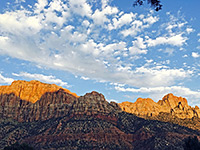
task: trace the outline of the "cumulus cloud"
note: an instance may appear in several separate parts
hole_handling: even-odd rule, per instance
[[[194,30],[193,28],[187,28],[186,31],[189,35],[191,33],[195,31]]]
[[[180,81],[190,77],[191,73],[189,70],[184,70],[180,68],[173,68],[156,65],[152,67],[148,66],[141,67],[142,63],[135,64],[135,60],[143,62],[142,56],[146,55],[150,52],[149,48],[153,48],[158,45],[162,45],[183,46],[187,41],[186,35],[179,31],[169,35],[163,34],[158,34],[152,35],[151,27],[159,21],[159,17],[147,11],[146,15],[140,15],[130,12],[125,13],[118,8],[110,5],[108,0],[102,0],[99,2],[101,7],[96,7],[93,1],[81,0],[71,0],[67,1],[57,0],[53,0],[50,2],[46,0],[37,0],[33,7],[29,9],[22,8],[14,10],[6,11],[0,14],[0,54],[5,55],[35,63],[38,65],[69,72],[76,75],[102,81],[125,84],[136,87],[151,87],[170,86]],[[62,86],[68,86],[67,83],[53,76],[48,76],[40,74],[32,74],[25,72],[13,75],[27,78],[40,80],[46,82],[58,84]],[[178,25],[181,28],[185,25]],[[174,53],[168,50],[167,53]],[[187,32],[192,32],[189,28]],[[164,29],[160,26],[158,27]]]
[[[153,16],[150,14],[148,14],[146,18],[144,17],[142,17],[142,20],[135,20],[132,22],[131,23],[129,28],[121,31],[120,33],[124,36],[126,37],[129,36],[135,36],[139,33],[145,29],[150,27],[153,24],[159,20],[159,18],[155,16]]]
[[[144,38],[138,37],[137,40],[133,41],[132,40],[133,45],[134,46],[129,48],[130,53],[135,55],[136,54],[147,54],[147,50],[146,49],[147,47],[143,39]]]
[[[68,83],[61,80],[62,79],[57,79],[56,77],[51,75],[49,76],[41,74],[33,74],[25,72],[20,72],[19,74],[15,73],[13,73],[14,76],[23,77],[34,80],[37,80],[43,82],[50,83],[62,86],[69,87]]]
[[[85,1],[87,0],[69,0],[69,4],[71,9],[70,9],[73,13],[83,16],[91,16],[92,10],[91,11],[91,6]]]
[[[11,84],[14,80],[15,79],[4,77],[1,73],[0,76],[0,84]]]
[[[155,39],[149,39],[146,41],[148,44],[148,46],[153,47],[153,46],[162,45],[166,44],[176,46],[182,46],[186,43],[187,39],[187,38],[182,35],[182,34],[178,34],[173,36],[167,37],[158,37]]]
[[[111,30],[115,29],[120,28],[124,25],[131,23],[136,16],[136,14],[130,13],[129,14],[127,13],[125,14],[124,14],[121,16],[117,18],[113,18],[112,21],[113,22],[111,25],[111,22],[108,26],[108,29]]]
[[[197,52],[192,52],[192,57],[196,58],[200,57],[200,53],[199,55]]]
[[[96,9],[94,13],[92,14],[92,18],[94,22],[95,25],[102,25],[106,22],[110,22],[110,20],[106,17],[109,15],[117,14],[119,10],[115,7],[112,7],[108,5],[107,6],[102,9],[103,10]]]

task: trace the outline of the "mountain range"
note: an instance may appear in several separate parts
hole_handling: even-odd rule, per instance
[[[34,80],[29,81],[14,81],[10,86],[0,86],[0,150],[17,142],[20,143],[25,143],[37,150],[42,150],[46,149],[51,150],[76,149],[112,149],[155,150],[166,150],[171,149],[176,150],[183,150],[185,146],[185,140],[189,137],[195,137],[200,138],[200,111],[198,107],[194,107],[189,106],[185,98],[175,96],[172,94],[168,94],[161,100],[156,103],[151,99],[138,98],[135,103],[125,102],[118,104],[114,102],[108,102],[102,94],[94,91],[83,96],[79,96],[73,93],[68,90],[56,85],[43,83]]]

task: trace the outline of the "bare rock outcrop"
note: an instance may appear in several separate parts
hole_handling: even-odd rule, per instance
[[[68,116],[68,119],[75,116],[80,117],[84,115],[89,116],[94,116],[98,118],[103,118],[111,121],[116,122],[115,111],[121,111],[121,109],[117,104],[113,102],[111,103],[107,102],[102,94],[95,92],[88,93],[78,98],[66,92],[62,89],[57,90],[59,91],[53,92],[48,92],[41,96],[40,100],[34,103],[32,103],[26,100],[23,100],[19,97],[12,93],[10,94],[4,94],[0,95],[0,117],[7,117],[12,118],[20,122],[29,122],[41,120],[47,120],[51,118],[56,118],[61,117]]]
[[[183,119],[187,118],[200,117],[200,110],[198,106],[197,106],[194,108],[188,105],[188,103],[186,99],[184,98],[175,96],[171,93],[166,95],[165,95],[161,101],[160,99],[157,103],[152,100],[153,99],[148,98],[146,99],[138,98],[136,102],[135,103],[127,102],[120,103],[119,105],[124,111],[135,114],[138,116],[146,118],[144,117],[148,116],[156,116],[160,113],[168,113],[172,115],[173,116]]]
[[[47,92],[54,92],[60,90],[58,89],[62,89],[66,92],[76,97],[79,97],[76,94],[71,92],[67,89],[65,89],[61,87],[54,84],[50,84],[42,83],[39,81],[33,80],[29,82],[28,81],[18,80],[19,81],[14,81],[11,85],[7,86],[0,86],[0,94],[10,94],[12,93],[20,98],[20,99],[29,101],[30,102],[34,103],[40,99],[42,95],[46,93]]]
[[[155,116],[159,114],[161,107],[160,105],[159,105],[151,99],[149,98],[144,99],[142,98],[138,98],[135,103],[127,102],[123,102],[118,105],[122,108],[122,110],[127,112],[132,113],[138,116]]]
[[[158,104],[162,107],[161,112],[165,112],[170,113],[175,116],[179,118],[183,119],[187,118],[200,117],[199,111],[200,111],[198,107],[197,106],[194,108],[188,105],[188,103],[186,99],[186,98],[179,97],[175,96],[174,95],[170,93],[163,97],[163,99],[158,101]]]

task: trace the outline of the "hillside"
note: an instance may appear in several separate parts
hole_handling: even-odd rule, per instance
[[[33,147],[38,150],[51,149],[51,150],[74,149],[119,149],[148,150],[172,149],[183,150],[184,140],[190,136],[196,136],[200,139],[200,133],[196,130],[189,129],[189,128],[170,123],[153,120],[146,120],[129,113],[122,111],[118,104],[114,102],[107,102],[103,95],[94,91],[79,97],[73,95],[67,92],[63,89],[52,92],[45,92],[34,104],[28,100],[22,99],[13,93],[8,94],[8,93],[0,95],[0,149],[17,142],[21,143],[25,143]]]

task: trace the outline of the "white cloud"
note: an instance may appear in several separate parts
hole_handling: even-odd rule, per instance
[[[154,17],[150,15],[148,17],[143,19],[143,22],[149,24],[147,25],[152,25],[153,24],[159,20],[159,18],[155,16]]]
[[[20,72],[19,74],[13,73],[12,73],[14,76],[23,77],[34,80],[38,80],[42,82],[50,83],[55,84],[62,86],[69,87],[68,83],[61,80],[62,79],[57,79],[56,77],[51,75],[49,76],[48,76],[41,74],[32,74],[25,72]]]
[[[35,3],[35,8],[34,12],[39,14],[43,9],[44,11],[44,7],[48,5],[48,0],[37,0],[37,3]]]
[[[123,30],[120,32],[123,36],[127,37],[128,36],[135,36],[140,32],[147,28],[149,28],[152,24],[156,23],[159,19],[158,17],[154,16],[153,16],[150,14],[148,14],[146,18],[142,17],[143,18],[139,17],[140,18],[142,19],[140,20],[138,19],[137,21],[136,19],[132,22],[131,23],[131,27],[127,29]]]
[[[186,43],[187,39],[185,36],[184,38],[182,34],[178,34],[170,37],[158,37],[155,39],[148,39],[146,42],[149,44],[147,45],[151,47],[153,46],[162,45],[166,44],[176,46],[182,46]]]
[[[193,72],[189,71],[186,71],[182,69],[169,69],[165,66],[164,66],[159,65],[152,68],[144,67],[140,67],[136,68],[135,72],[134,72],[136,77],[136,81],[140,81],[140,85],[136,87],[149,87],[164,86],[162,85],[168,86],[173,85],[175,81],[179,80],[184,79],[190,76]],[[139,78],[142,77],[141,79]]]
[[[87,27],[91,24],[90,23],[88,20],[84,20],[82,24]]]
[[[136,14],[131,13],[127,14],[128,13],[124,14],[121,16],[119,17],[121,18],[113,18],[112,20],[113,24],[109,24],[108,27],[109,30],[111,30],[115,29],[120,28],[124,25],[126,25],[132,22],[133,20],[136,16]]]
[[[136,87],[154,87],[166,85],[170,86],[180,81],[190,77],[191,73],[189,70],[185,70],[178,68],[172,68],[164,66],[156,66],[152,67],[148,66],[142,67],[142,63],[134,64],[137,58],[139,62],[143,62],[141,55],[149,53],[148,48],[163,44],[168,44],[174,46],[183,46],[187,39],[182,32],[174,32],[174,35],[158,34],[152,34],[150,26],[158,22],[159,18],[153,14],[141,15],[139,16],[132,13],[125,13],[117,8],[109,5],[109,0],[102,0],[102,7],[96,8],[95,4],[90,3],[85,0],[70,0],[63,4],[61,0],[53,0],[50,2],[46,0],[38,0],[34,7],[27,10],[25,8],[16,10],[7,11],[0,14],[0,54],[5,55],[35,63],[38,66],[63,70],[79,76],[102,81],[125,84]],[[14,75],[51,82],[61,85],[67,86],[67,83],[60,80],[53,76],[47,76],[39,74],[33,74],[22,72]],[[115,31],[108,30],[109,27]],[[137,33],[141,35],[136,37]],[[167,53],[173,53],[169,51]]]
[[[197,52],[192,52],[192,57],[196,58],[200,57],[200,53],[199,55]]]
[[[105,45],[107,46],[100,47],[102,51],[106,54],[107,54],[114,51],[115,50],[122,50],[123,51],[126,47],[126,43],[124,42],[118,42],[120,43],[116,43]]]
[[[95,25],[102,25],[107,22],[111,22],[110,21],[107,17],[109,15],[117,14],[119,11],[116,7],[106,6],[107,7],[103,8],[103,10],[96,9],[94,13],[92,14],[92,18],[94,22]]]
[[[83,16],[88,16],[90,17],[92,13],[92,11],[91,6],[85,1],[87,0],[69,0],[69,4],[71,9],[70,9],[73,13]]]
[[[36,16],[29,16],[29,12],[25,10],[19,10],[15,12],[7,12],[3,14],[0,14],[0,30],[1,32],[6,31],[20,36],[22,33],[29,34],[34,34],[38,32],[39,32],[42,27],[41,22],[40,24],[40,19]]]
[[[81,77],[80,79],[87,80],[91,79],[90,78],[82,76]]]
[[[146,48],[147,48],[143,39],[144,38],[138,37],[137,40],[133,41],[132,40],[133,45],[134,46],[129,48],[130,53],[134,55],[141,54],[147,54],[147,52]]]
[[[0,76],[0,84],[11,84],[14,80],[15,79],[4,77],[1,73]]]
[[[108,4],[109,0],[101,0],[102,5],[102,9],[104,9]]]
[[[188,56],[186,53],[183,57],[183,58],[187,58]]]
[[[25,2],[25,0],[15,0],[15,3]]]
[[[194,30],[193,28],[187,28],[186,31],[189,35],[191,33],[195,31]]]
[[[143,22],[139,20],[136,20],[131,23],[131,27],[129,29],[123,30],[121,32],[122,35],[126,37],[130,35],[130,36],[134,36],[137,35],[138,32],[142,31],[143,23]]]

